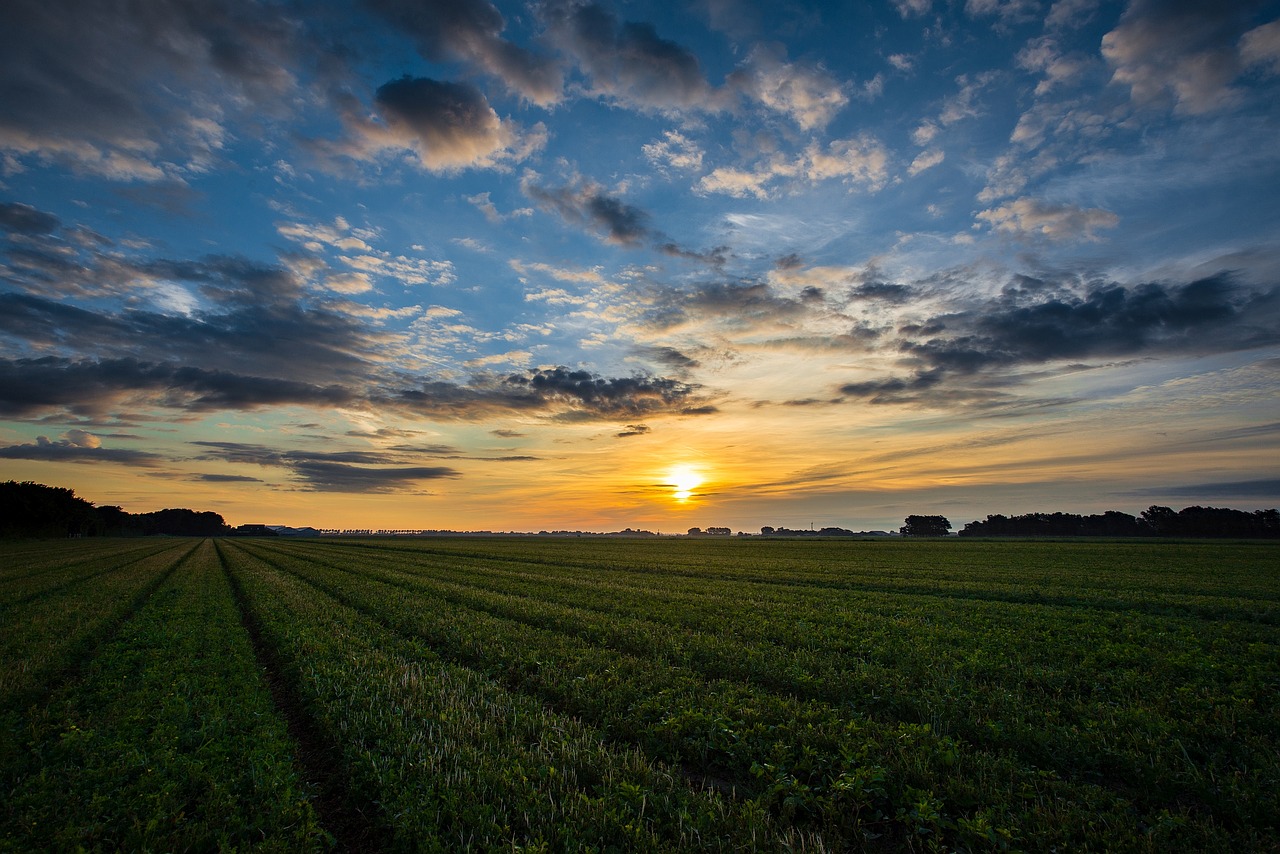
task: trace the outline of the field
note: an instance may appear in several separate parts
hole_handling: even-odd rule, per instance
[[[1276,851],[1280,828],[1280,547],[1252,543],[524,539],[84,540],[0,543],[0,850],[841,850]]]

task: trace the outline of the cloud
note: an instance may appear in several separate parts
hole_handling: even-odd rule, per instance
[[[1055,241],[1074,240],[1097,240],[1096,230],[1115,227],[1119,222],[1119,217],[1112,212],[1097,208],[1085,209],[1069,205],[1056,205],[1033,198],[1023,197],[1000,206],[979,212],[975,217],[990,224],[994,230],[1021,236],[1043,236]]]
[[[22,203],[0,203],[0,228],[13,233],[29,235],[40,235],[49,234],[59,227],[60,221],[56,216]]]
[[[702,167],[704,153],[696,144],[677,131],[666,131],[661,140],[645,144],[642,148],[645,157],[657,168],[664,171],[669,168],[684,171],[699,171]]]
[[[683,352],[673,347],[667,346],[646,346],[637,348],[637,352],[644,357],[657,362],[672,370],[680,372],[699,367],[700,363]]]
[[[1055,40],[1047,36],[1028,42],[1015,58],[1018,65],[1028,71],[1042,73],[1045,78],[1036,86],[1035,95],[1043,96],[1055,88],[1068,85],[1080,79],[1089,67],[1089,61],[1085,57],[1064,54]]]
[[[1045,20],[1045,29],[1056,30],[1063,30],[1079,27],[1091,19],[1102,0],[1057,0],[1052,5]]]
[[[999,297],[901,328],[896,347],[904,363],[916,366],[910,375],[863,380],[842,385],[841,394],[880,403],[999,399],[1003,389],[1020,382],[1014,372],[1031,365],[1139,355],[1197,355],[1250,349],[1280,343],[1280,292],[1251,290],[1224,273],[1182,284],[1145,283],[1133,286],[1094,283],[1079,293],[1031,284],[1027,287],[1011,286]]]
[[[176,172],[203,172],[219,157],[226,138],[225,120],[246,109],[255,109],[262,120],[285,113],[298,86],[297,70],[323,54],[304,22],[285,15],[279,6],[194,0],[155,0],[146,4],[111,7],[85,0],[55,4],[27,3],[8,4],[0,42],[0,147],[17,158],[56,162],[109,179],[154,181],[173,177]]]
[[[664,414],[700,414],[704,411],[712,411],[698,393],[699,386],[669,378],[638,374],[627,377],[606,377],[589,371],[558,367],[532,369],[509,375],[477,374],[465,385],[429,380],[386,392],[386,396],[373,402],[380,407],[394,407],[408,414],[451,419],[470,420],[510,413],[536,414],[554,420],[574,422],[627,419]]]
[[[13,445],[0,448],[0,459],[22,459],[49,462],[74,462],[81,463],[108,462],[139,466],[153,466],[163,461],[160,456],[149,452],[126,449],[109,449],[103,447],[98,437],[81,430],[69,430],[58,440],[51,440],[45,436],[38,436],[35,443]]]
[[[456,478],[462,476],[455,469],[443,466],[396,465],[405,460],[405,454],[396,452],[382,453],[357,451],[347,452],[313,452],[302,450],[280,450],[261,445],[233,442],[199,441],[190,443],[202,450],[199,459],[284,468],[309,492],[386,493],[397,492],[418,481]]]
[[[248,476],[209,473],[194,474],[190,479],[201,482],[220,483],[238,483],[242,482],[255,483],[263,483],[261,479]]]
[[[481,211],[490,223],[497,224],[519,217],[527,217],[533,214],[533,208],[522,208],[516,209],[505,215],[501,213],[491,199],[489,191],[473,195],[464,195],[463,199]],[[481,245],[472,238],[457,238],[457,242],[479,251],[489,251],[476,248]]]
[[[730,75],[728,83],[749,98],[776,112],[789,116],[803,131],[824,128],[849,101],[843,86],[824,69],[816,65],[804,66],[785,62],[786,53],[783,45],[771,43],[755,46],[741,67]]]
[[[777,186],[807,181],[810,185],[837,178],[848,186],[873,192],[880,190],[888,183],[889,152],[873,137],[864,134],[854,137],[832,140],[824,148],[815,141],[809,143],[801,154],[791,159],[775,153],[749,170],[721,167],[702,177],[696,187],[699,192],[725,194],[741,198],[751,196],[762,199],[769,199]]]
[[[972,17],[995,16],[999,17],[1001,24],[1006,25],[1026,22],[1033,19],[1039,8],[1039,0],[966,0],[965,7],[965,12]]]
[[[1240,42],[1240,56],[1246,66],[1271,66],[1268,70],[1272,74],[1280,74],[1280,19],[1251,30],[1244,35]]]
[[[411,151],[421,168],[435,172],[451,172],[471,168],[504,168],[507,164],[525,159],[545,144],[547,132],[540,124],[526,133],[514,123],[500,119],[480,90],[471,84],[405,76],[382,85],[376,91],[374,101],[378,119],[370,119],[353,104],[346,105],[343,120],[349,136],[343,141],[316,144],[316,150],[326,155],[339,154],[359,160],[374,160],[388,152]]]
[[[944,126],[949,126],[964,120],[979,117],[984,112],[978,102],[978,96],[988,88],[997,77],[996,72],[984,72],[976,75],[961,74],[955,79],[959,87],[957,93],[945,101],[937,121]],[[917,144],[926,144],[919,139],[916,139]],[[919,127],[916,133],[921,133]]]
[[[48,356],[31,359],[0,359],[0,413],[23,418],[60,409],[84,416],[101,414],[123,403],[139,404],[143,403],[195,412],[227,409],[246,410],[279,405],[299,405],[325,407],[352,405],[359,400],[354,393],[336,384],[321,386],[287,379],[240,375],[188,366],[140,362],[134,359],[78,360]]]
[[[549,402],[566,404],[572,411],[590,414],[594,417],[631,414],[656,414],[687,409],[696,391],[696,386],[667,378],[642,375],[627,377],[604,377],[588,371],[556,367],[538,369],[505,377],[501,387],[519,395],[527,394],[544,406]]]
[[[1192,499],[1221,499],[1225,498],[1246,499],[1259,499],[1267,501],[1280,501],[1280,479],[1258,479],[1249,481],[1220,482],[1145,488],[1123,494],[1139,496],[1171,496]]]
[[[559,187],[545,187],[527,180],[524,185],[525,193],[545,210],[557,213],[567,222],[588,225],[603,232],[605,242],[625,246],[639,246],[648,239],[659,235],[648,226],[650,218],[646,212],[605,193],[602,188],[590,181]]]
[[[600,234],[605,243],[633,248],[648,245],[666,255],[700,261],[718,266],[725,262],[725,247],[715,247],[703,253],[683,247],[649,225],[651,218],[647,212],[605,192],[600,186],[588,181],[557,187],[546,187],[527,179],[521,188],[541,209],[556,213],[566,222],[586,226]]]
[[[416,40],[420,53],[428,60],[460,59],[501,80],[513,91],[539,106],[550,106],[560,99],[563,86],[562,72],[552,58],[538,55],[501,37],[507,23],[497,8],[487,0],[365,0],[366,4]]]
[[[663,111],[692,109],[714,111],[723,100],[706,81],[696,55],[677,43],[660,37],[651,24],[619,20],[611,11],[596,3],[579,3],[557,0],[546,5],[543,11],[551,42],[574,61],[587,78],[586,90],[589,95],[607,98],[636,109]]]
[[[928,13],[932,7],[932,0],[892,0],[892,4],[901,16],[905,19],[911,17],[920,17]]]
[[[1266,29],[1242,46],[1239,42],[1249,28],[1257,2],[1213,3],[1178,2],[1168,3],[1155,0],[1134,0],[1114,30],[1103,36],[1101,53],[1114,69],[1112,82],[1128,88],[1133,101],[1142,106],[1172,103],[1175,112],[1192,115],[1211,113],[1236,104],[1242,92],[1232,86],[1244,63],[1268,54]],[[1242,59],[1241,47],[1249,53]]]
[[[650,433],[651,429],[646,425],[642,424],[636,425],[628,425],[621,431],[614,435],[618,438],[623,438],[644,435]]]
[[[912,177],[918,174],[942,163],[945,159],[945,152],[939,149],[932,149],[919,153],[909,166],[908,172]]]

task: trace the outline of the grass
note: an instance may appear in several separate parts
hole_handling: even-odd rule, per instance
[[[416,540],[228,540],[134,544],[0,545],[6,677],[3,779],[9,797],[0,834],[5,847],[279,847],[317,850],[358,841],[394,850],[682,850],[1268,850],[1280,832],[1280,554],[1274,544],[1107,542],[430,539]],[[155,750],[154,734],[125,712],[150,703],[164,710],[167,789],[110,787],[122,757]],[[39,808],[63,788],[94,805],[92,821]],[[190,682],[178,707],[160,697],[163,679],[194,679],[197,672],[222,675]],[[101,719],[91,740],[66,726]],[[149,832],[120,818],[135,813],[156,823]]]

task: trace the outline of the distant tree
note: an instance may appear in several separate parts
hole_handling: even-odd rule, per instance
[[[148,513],[135,515],[133,518],[138,521],[143,532],[149,535],[192,536],[217,536],[227,534],[230,530],[220,514],[210,511],[199,512],[188,509],[167,509]]]
[[[28,481],[22,482],[8,481],[0,485],[0,536],[13,537],[73,537],[94,535],[99,532],[98,519],[92,503],[76,496],[73,489],[48,486]]]
[[[911,515],[906,517],[904,526],[900,528],[900,534],[905,537],[934,537],[947,536],[952,528],[950,521],[944,516],[937,515],[931,516]]]
[[[1168,507],[1153,505],[1140,514],[1142,523],[1150,535],[1161,536],[1175,536],[1178,528],[1178,514]]]
[[[135,523],[135,516],[124,511],[120,506],[106,505],[99,506],[95,509],[101,534],[105,536],[123,536],[140,534],[141,530]]]
[[[774,527],[770,526],[762,526],[761,531],[761,535],[766,537],[773,535],[775,531]]]
[[[707,535],[727,536],[732,534],[731,528],[725,527],[708,527],[705,532]]]
[[[698,527],[691,527],[687,532],[687,536],[698,536],[703,534],[702,528]]]

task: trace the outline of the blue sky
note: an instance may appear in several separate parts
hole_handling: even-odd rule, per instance
[[[15,2],[0,43],[0,464],[6,477],[73,487],[86,498],[137,512],[181,505],[220,511],[230,520],[354,527],[668,529],[698,525],[896,527],[906,513],[944,512],[958,523],[994,512],[1140,510],[1153,503],[1269,508],[1280,500],[1280,201],[1280,3],[896,0],[878,4],[463,2],[248,3],[161,0],[121,11],[86,2]]]

